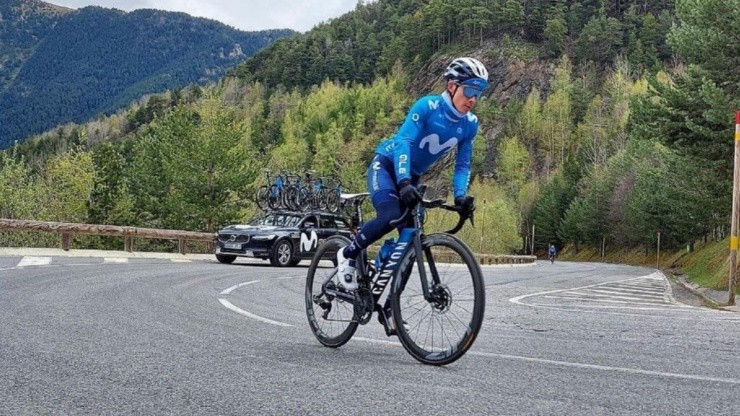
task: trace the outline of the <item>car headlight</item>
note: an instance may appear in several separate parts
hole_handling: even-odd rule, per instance
[[[267,241],[272,240],[277,236],[273,235],[257,235],[257,236],[250,237],[253,239],[251,240],[262,241]]]

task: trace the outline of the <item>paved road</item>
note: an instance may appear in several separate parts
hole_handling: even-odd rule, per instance
[[[303,299],[305,267],[278,269],[255,263],[224,265],[208,261],[176,262],[166,259],[74,258],[50,256],[0,256],[0,415],[63,414],[196,414],[219,415],[270,414],[587,414],[740,414],[740,315],[689,306],[691,299],[672,290],[663,276],[647,268],[584,263],[540,263],[526,267],[484,267],[488,301],[483,329],[470,352],[456,363],[442,368],[420,365],[392,338],[387,338],[374,319],[345,346],[335,350],[322,347],[312,336],[305,318]]]

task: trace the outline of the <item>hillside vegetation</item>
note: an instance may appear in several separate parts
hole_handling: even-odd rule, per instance
[[[364,191],[364,171],[378,142],[393,133],[417,96],[441,91],[441,72],[453,56],[470,55],[480,58],[492,73],[491,89],[475,110],[483,125],[476,140],[472,193],[479,196],[478,227],[461,236],[478,252],[528,253],[534,242],[535,253],[552,242],[576,255],[606,248],[610,252],[644,252],[653,255],[660,231],[661,250],[678,252],[700,241],[721,241],[727,236],[730,210],[734,110],[740,107],[738,60],[740,44],[732,28],[740,26],[740,0],[617,1],[473,0],[462,1],[378,0],[320,26],[305,35],[279,41],[232,71],[216,88],[185,88],[145,99],[122,113],[84,125],[66,125],[2,156],[4,178],[18,178],[0,186],[0,193],[18,204],[2,203],[0,216],[41,219],[77,218],[89,222],[212,231],[229,222],[243,221],[256,211],[250,194],[265,181],[261,169],[300,171],[313,168],[320,175],[338,175],[349,190]],[[451,173],[446,159],[425,178],[436,196],[447,196]],[[58,200],[72,190],[82,203],[61,211],[44,198]],[[27,244],[18,235],[5,237],[14,244]],[[86,171],[63,170],[86,163]],[[431,219],[434,226],[447,220]]]
[[[87,121],[100,114],[110,114],[145,95],[195,83],[205,84],[217,81],[231,68],[279,38],[294,34],[291,30],[243,32],[214,21],[178,13],[150,10],[138,10],[128,13],[119,10],[94,7],[71,10],[35,0],[7,0],[0,3],[0,149],[64,123]]]

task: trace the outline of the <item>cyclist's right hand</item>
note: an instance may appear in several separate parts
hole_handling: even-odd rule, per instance
[[[422,200],[422,196],[414,185],[412,185],[410,181],[404,180],[399,183],[399,196],[401,200],[407,207],[411,207],[415,205]]]

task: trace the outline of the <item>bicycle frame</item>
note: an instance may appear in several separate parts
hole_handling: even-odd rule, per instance
[[[356,268],[359,280],[371,283],[370,287],[375,311],[383,314],[386,330],[389,330],[388,325],[392,325],[390,318],[391,312],[390,300],[393,292],[392,278],[396,275],[397,270],[402,260],[409,250],[413,249],[417,253],[416,260],[422,288],[425,300],[432,301],[424,261],[422,241],[423,231],[421,227],[420,215],[421,205],[413,209],[414,227],[405,227],[401,229],[398,240],[395,244],[388,259],[378,271],[368,260],[367,250],[363,249],[356,260]],[[333,276],[329,276],[322,285],[322,289],[325,294],[339,298],[352,304],[356,303],[356,298],[354,294],[327,287]],[[439,279],[434,262],[429,262],[435,283],[439,283]],[[402,223],[408,217],[408,211],[403,216],[394,222]],[[358,214],[361,222],[361,211],[357,205]]]
[[[369,324],[374,311],[387,336],[397,336],[408,353],[423,364],[438,365],[449,364],[462,357],[472,345],[482,326],[485,312],[485,286],[481,269],[471,249],[459,239],[451,235],[459,231],[468,219],[473,223],[475,207],[473,197],[468,196],[451,206],[443,200],[423,200],[388,225],[400,229],[398,241],[387,240],[382,246],[375,261],[370,260],[367,250],[360,250],[355,265],[359,285],[349,284],[337,272],[342,250],[351,242],[344,236],[331,236],[319,249],[310,266],[306,282],[306,314],[314,335],[324,346],[337,348],[347,343],[361,325]],[[459,214],[458,225],[446,232],[427,234],[423,231],[424,214],[428,208],[442,208]],[[355,235],[362,230],[355,227],[363,225],[361,205],[368,193],[343,196],[343,201],[348,202],[355,212],[352,221]],[[336,258],[335,267],[328,270],[318,271],[324,261]],[[419,185],[420,195],[425,190]],[[465,268],[455,267],[460,262]]]

